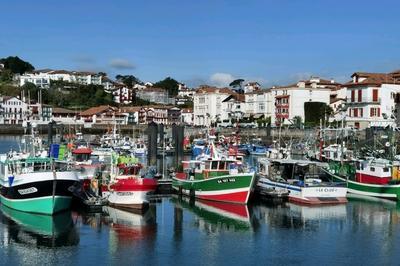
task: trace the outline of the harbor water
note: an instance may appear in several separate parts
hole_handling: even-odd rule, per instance
[[[175,196],[165,196],[152,199],[149,210],[141,215],[108,207],[103,208],[103,213],[89,213],[76,209],[53,216],[46,216],[24,213],[1,206],[0,217],[0,265],[398,265],[400,260],[400,205],[395,202],[368,198],[351,197],[348,204],[317,207],[310,207],[287,203],[276,204],[256,203],[246,206],[207,202],[193,201]],[[18,137],[0,137],[0,153],[18,148]]]

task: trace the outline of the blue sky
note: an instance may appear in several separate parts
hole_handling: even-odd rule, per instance
[[[400,68],[400,3],[396,1],[321,1],[299,0],[263,1],[169,1],[116,1],[97,0],[93,1],[72,0],[66,1],[16,1],[5,1],[1,4],[0,43],[0,57],[16,55],[30,62],[37,68],[104,71],[113,77],[117,74],[132,74],[144,81],[156,81],[169,76],[193,86],[206,83],[223,86],[233,78],[241,78],[260,81],[264,86],[281,85],[314,75],[346,81],[354,71],[388,72]]]

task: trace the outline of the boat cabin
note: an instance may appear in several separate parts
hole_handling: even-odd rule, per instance
[[[78,147],[72,151],[73,156],[76,162],[85,162],[89,161],[92,153],[92,151],[90,148],[84,147]]]
[[[223,175],[235,174],[239,173],[240,169],[241,163],[235,160],[229,160],[211,159],[206,160],[198,160],[186,161],[182,162],[184,171],[183,175],[177,176],[179,178],[194,180],[200,180]]]
[[[356,173],[355,177],[357,182],[363,183],[374,184],[388,184],[392,178],[392,174],[391,170],[392,166],[389,160],[382,159],[369,159],[356,161]]]
[[[337,144],[333,144],[323,149],[322,153],[322,157],[324,161],[342,161],[340,160],[346,161],[350,161],[353,156],[353,152],[352,150],[348,150],[346,147],[342,147]]]
[[[329,181],[322,173],[320,170],[320,163],[305,160],[279,159],[273,160],[263,159],[258,160],[258,171],[259,175],[267,178],[273,181],[278,182],[299,186],[307,186],[320,185],[324,181]]]

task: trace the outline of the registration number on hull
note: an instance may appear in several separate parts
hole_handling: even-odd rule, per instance
[[[31,188],[22,189],[18,190],[18,191],[20,195],[24,195],[34,193],[38,191],[37,188],[33,187],[29,187]]]

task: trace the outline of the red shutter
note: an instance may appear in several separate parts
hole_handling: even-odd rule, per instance
[[[377,111],[378,114],[378,117],[380,117],[380,108],[377,108],[378,113]]]
[[[351,93],[351,102],[355,102],[355,90],[352,90]]]
[[[349,113],[348,116],[351,117],[351,109],[349,109]]]
[[[363,117],[363,108],[360,108],[360,117]]]
[[[355,108],[354,111],[354,117],[358,117],[358,108]]]
[[[375,89],[373,91],[373,102],[378,102],[378,91],[379,90]]]
[[[362,90],[358,90],[358,102],[361,102],[362,100]]]
[[[374,115],[373,108],[370,108],[370,117],[373,117]]]

